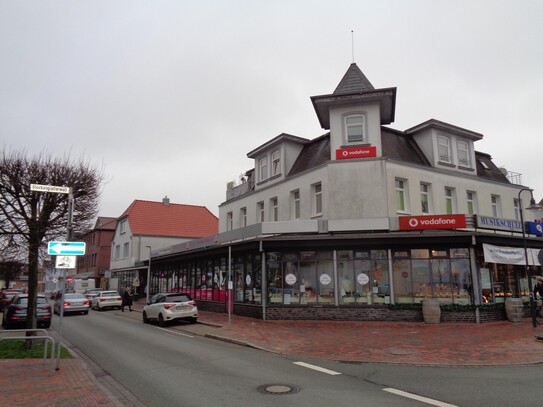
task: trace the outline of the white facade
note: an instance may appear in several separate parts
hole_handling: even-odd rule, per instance
[[[349,220],[361,225],[361,220],[391,218],[408,215],[461,214],[485,216],[518,220],[518,193],[524,186],[510,183],[504,175],[485,176],[478,169],[499,172],[489,157],[484,162],[480,153],[476,153],[475,142],[484,137],[478,133],[434,120],[429,121],[402,132],[382,127],[382,123],[392,122],[394,102],[390,102],[390,91],[385,89],[388,99],[378,96],[354,98],[346,100],[330,95],[312,98],[326,100],[319,105],[318,115],[325,113],[328,117],[318,116],[322,123],[329,123],[329,157],[304,171],[290,174],[296,160],[303,153],[303,147],[315,141],[300,139],[294,141],[279,136],[248,154],[255,162],[254,188],[246,193],[224,202],[219,209],[219,233],[263,222],[284,222],[296,220],[323,220],[328,222]],[[417,160],[406,160],[382,153],[385,149],[383,131],[414,144],[413,150],[422,157]],[[336,149],[374,147],[375,155],[363,158],[336,160]],[[353,142],[348,139],[347,117],[355,117],[363,134]],[[273,174],[272,155],[275,151],[280,157],[280,173]],[[535,220],[534,214],[526,210],[525,221]],[[389,103],[385,120],[381,111],[385,102]],[[523,196],[523,207],[528,205],[530,196]],[[372,89],[371,95],[380,93]]]

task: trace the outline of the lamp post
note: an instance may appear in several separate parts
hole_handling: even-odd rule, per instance
[[[525,271],[528,281],[530,308],[531,315],[533,327],[537,327],[538,321],[537,323],[535,308],[534,296],[532,284],[530,268],[528,262],[528,251],[527,247],[525,227],[523,215],[523,211],[521,197],[521,193],[524,191],[529,191],[531,195],[530,202],[530,206],[525,209],[528,210],[537,210],[541,209],[539,205],[536,204],[534,199],[532,190],[528,188],[523,188],[519,190],[518,195],[519,209],[522,232],[523,245],[525,260]]]
[[[152,250],[151,246],[146,246],[149,250],[149,260],[147,272],[146,291],[146,304],[149,303],[150,286],[151,266],[151,254]]]

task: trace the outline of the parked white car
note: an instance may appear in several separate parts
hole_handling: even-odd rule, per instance
[[[196,323],[198,316],[198,310],[195,302],[188,293],[158,293],[152,297],[147,305],[143,309],[143,322],[148,323],[151,321],[157,321],[160,327],[164,326],[169,322],[176,320],[187,320],[191,323]]]
[[[92,308],[96,310],[102,310],[108,308],[116,308],[121,309],[122,299],[118,292],[114,291],[100,291],[92,300]]]

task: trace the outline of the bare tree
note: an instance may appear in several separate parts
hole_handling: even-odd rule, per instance
[[[82,159],[76,162],[68,155],[55,159],[50,153],[44,152],[29,158],[26,151],[14,151],[4,148],[0,157],[0,234],[5,247],[24,249],[27,254],[29,278],[28,283],[29,300],[26,328],[36,328],[36,311],[39,257],[40,249],[49,241],[72,235],[72,231],[67,231],[67,221],[69,202],[68,196],[63,194],[30,191],[31,184],[72,187],[73,199],[73,233],[78,234],[90,228],[98,212],[99,199],[103,180],[103,172],[92,167],[88,161]]]

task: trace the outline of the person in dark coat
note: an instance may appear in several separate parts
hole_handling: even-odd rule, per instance
[[[539,301],[543,300],[543,280],[540,276],[539,278],[538,276],[536,284],[533,291],[533,297],[536,304],[536,316],[541,317],[541,302]]]
[[[130,287],[126,287],[124,292],[122,296],[122,300],[121,309],[124,313],[124,309],[126,306],[128,307],[130,312],[132,311],[132,296]]]

